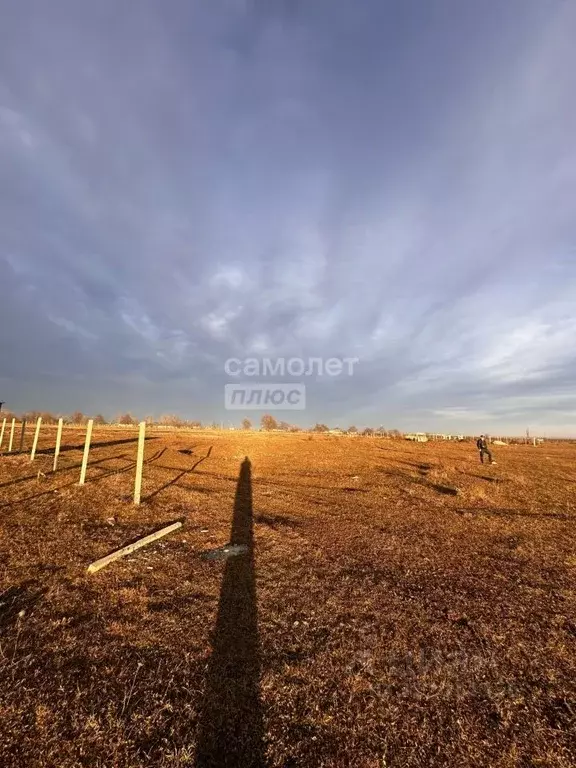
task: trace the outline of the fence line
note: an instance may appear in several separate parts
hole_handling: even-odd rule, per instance
[[[146,421],[141,421],[138,426],[138,437],[137,454],[135,470],[134,493],[133,501],[135,505],[139,505],[141,501],[146,432]],[[87,421],[83,455],[80,474],[79,485],[85,485],[89,458],[93,426],[93,419]],[[56,437],[53,460],[52,472],[56,472],[61,449],[61,445],[64,423],[63,418],[58,418]],[[36,422],[32,446],[30,454],[30,462],[34,461],[36,456],[42,424],[42,417],[38,417]],[[8,452],[12,452],[16,425],[16,420],[14,417],[11,422],[8,448]],[[7,427],[7,418],[4,418],[0,427],[0,447],[2,446]],[[21,423],[20,454],[23,450],[25,432],[27,423],[24,418]]]

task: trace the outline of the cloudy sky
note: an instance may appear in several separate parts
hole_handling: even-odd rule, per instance
[[[576,4],[570,0],[141,0],[135,4],[110,0],[3,0],[0,46],[0,397],[13,409],[149,414],[176,412],[191,419],[237,421],[245,414],[224,410],[225,361],[232,357],[358,357],[353,375],[306,377],[307,410],[276,415],[299,424],[368,425],[442,431],[576,433]]]

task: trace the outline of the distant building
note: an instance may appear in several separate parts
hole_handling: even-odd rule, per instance
[[[416,432],[418,433],[406,434],[405,439],[410,441],[419,442],[427,442],[428,440],[426,433],[420,432]]]

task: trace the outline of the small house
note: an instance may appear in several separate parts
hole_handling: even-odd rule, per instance
[[[405,439],[416,442],[427,442],[428,440],[426,433],[419,432],[413,433],[405,435]]]

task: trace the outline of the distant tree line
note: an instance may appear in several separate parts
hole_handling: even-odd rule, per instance
[[[0,413],[0,418],[24,420],[28,422],[35,422],[40,416],[44,424],[57,424],[59,418],[63,418],[64,424],[81,426],[86,424],[91,417],[95,425],[103,426],[108,424],[112,425],[133,426],[138,424],[141,419],[134,416],[130,412],[120,413],[113,419],[109,421],[100,413],[90,416],[78,410],[66,415],[31,410],[18,414],[3,409]],[[382,427],[378,429],[367,427],[360,431],[354,424],[345,429],[337,427],[331,428],[321,422],[308,429],[277,419],[270,414],[264,414],[260,420],[260,430],[293,433],[302,432],[342,434],[399,438],[403,434],[397,429],[387,430]],[[220,429],[222,425],[214,422],[203,426],[202,421],[185,419],[175,414],[167,414],[157,417],[150,415],[143,418],[149,426],[173,428],[200,429]],[[249,431],[254,429],[253,422],[248,418],[244,418],[241,423],[241,430]]]
[[[117,414],[114,419],[108,420],[100,413],[90,416],[78,411],[68,414],[55,414],[45,411],[30,410],[19,414],[3,407],[0,413],[0,423],[5,417],[8,422],[13,418],[19,421],[25,420],[29,423],[34,423],[40,416],[44,424],[51,425],[57,424],[59,418],[63,418],[64,424],[82,426],[92,417],[95,426],[111,425],[136,426],[142,419],[150,426],[187,429],[208,429],[219,430],[223,425],[214,421],[204,425],[200,420],[183,418],[175,414],[166,414],[159,417],[148,415],[143,419],[135,417],[129,412]],[[335,427],[331,428],[323,423],[317,423],[308,429],[276,418],[270,414],[265,414],[261,417],[259,427],[253,425],[252,419],[244,417],[239,428],[246,431],[254,430],[292,433],[305,432],[319,434],[344,434],[352,436],[381,437],[396,439],[403,438],[404,433],[396,429],[366,427],[361,430],[356,425],[351,425],[346,428]],[[528,442],[526,437],[500,437],[510,444],[520,444]],[[573,438],[548,438],[548,442],[573,442]],[[427,432],[426,436],[430,439],[441,439],[445,436]],[[465,440],[476,439],[470,436],[464,436]]]
[[[3,409],[0,413],[0,419],[6,418],[8,420],[15,418],[20,421],[35,422],[40,416],[44,424],[57,424],[60,417],[66,425],[84,425],[92,418],[95,425],[119,424],[124,425],[137,425],[141,419],[135,417],[129,412],[119,414],[109,422],[102,414],[90,415],[77,411],[70,414],[55,414],[48,412],[30,410],[19,414]],[[199,428],[203,426],[199,420],[187,420],[174,415],[165,415],[157,419],[151,415],[144,418],[148,425],[155,425],[176,427]]]
[[[396,438],[402,437],[402,433],[398,429],[387,430],[382,427],[376,429],[368,427],[360,431],[354,424],[345,429],[335,427],[332,429],[325,424],[321,423],[317,423],[310,429],[306,430],[298,426],[289,424],[284,421],[278,421],[268,413],[261,417],[261,431],[299,432],[307,431],[314,433],[330,433],[354,435],[373,436]],[[242,425],[244,429],[251,429],[252,425],[249,419],[244,419]]]

